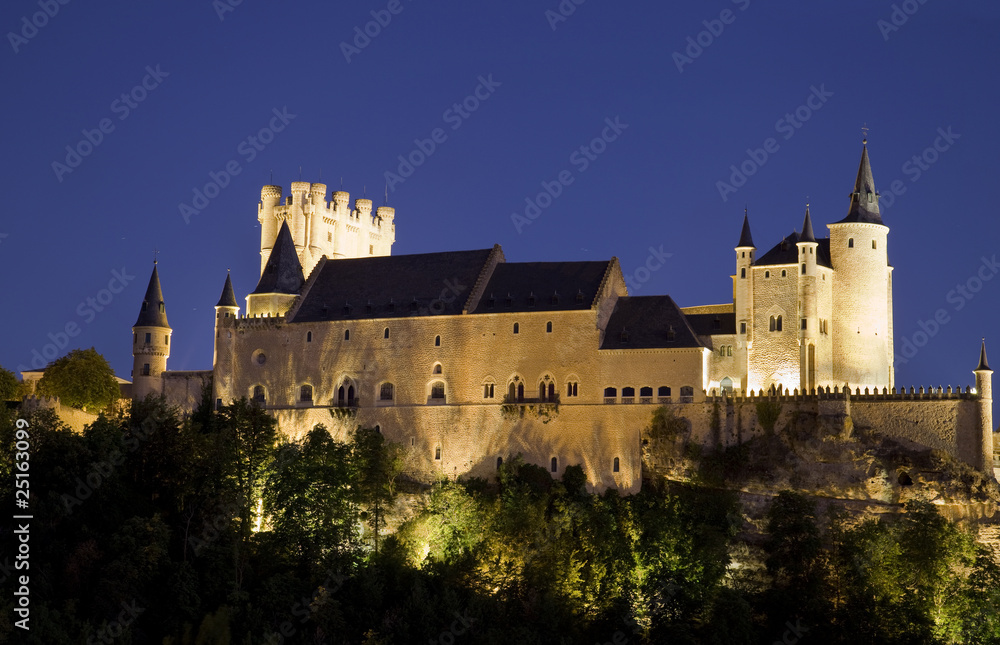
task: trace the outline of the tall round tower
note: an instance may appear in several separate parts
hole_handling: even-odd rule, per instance
[[[892,388],[894,379],[893,365],[891,268],[887,256],[887,237],[889,230],[882,222],[865,140],[861,160],[847,217],[828,226],[830,230],[830,251],[834,274],[832,295],[833,359],[833,377],[836,382],[849,384],[853,388]]]
[[[213,367],[213,397],[217,409],[232,398],[233,360],[233,336],[239,311],[239,307],[230,277],[227,272],[227,277],[219,300],[215,308],[215,333]]]
[[[736,273],[734,277],[733,292],[735,309],[737,340],[737,361],[740,371],[740,389],[747,391],[750,386],[748,382],[749,374],[749,351],[753,341],[753,332],[754,280],[753,269],[756,249],[752,239],[747,210],[745,209],[743,224],[739,241],[736,248]]]
[[[261,274],[265,267],[279,229],[278,220],[275,214],[275,208],[279,205],[282,198],[282,187],[273,185],[264,185],[261,191],[261,199],[258,212],[258,220],[261,225],[261,244],[260,248],[261,260]]]
[[[993,456],[994,452],[993,441],[992,390],[992,371],[988,365],[985,347],[985,340],[983,340],[979,365],[974,371],[979,404],[979,424],[977,441],[979,448],[977,459],[980,469],[988,475],[995,476],[993,465]]]
[[[144,398],[149,394],[162,394],[162,374],[166,369],[172,331],[168,323],[156,264],[155,260],[153,270],[143,301],[138,318],[133,327],[133,378],[132,393],[133,399],[139,400]]]
[[[799,266],[797,273],[798,330],[800,357],[800,392],[811,393],[817,386],[817,340],[819,333],[817,278],[818,280],[817,264],[818,244],[816,240],[807,203],[803,226],[803,230],[796,245],[798,253]]]

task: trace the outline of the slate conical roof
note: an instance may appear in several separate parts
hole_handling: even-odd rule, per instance
[[[139,315],[133,327],[144,326],[170,328],[167,319],[161,287],[155,260],[154,266],[146,292],[142,303]]]
[[[862,156],[854,189],[850,196],[851,200],[848,216],[836,223],[870,223],[883,225],[878,205],[878,199],[875,187],[866,145],[863,145]]]
[[[982,344],[980,360],[979,365],[975,371],[992,371],[988,365],[986,352],[985,345],[985,340],[983,340]]]
[[[752,238],[748,219],[748,215],[745,209],[745,213],[742,228],[740,239],[737,248],[742,247],[748,247],[755,248]]]
[[[257,294],[272,293],[298,294],[305,281],[302,270],[287,222],[283,221],[260,279],[253,293]]]
[[[227,276],[220,299],[216,306],[219,307],[237,307],[239,306],[236,300],[235,295],[230,276],[227,272]]]
[[[814,233],[809,210],[809,206],[807,204],[803,225],[803,231],[798,240],[799,243],[806,242],[816,243],[816,239]]]

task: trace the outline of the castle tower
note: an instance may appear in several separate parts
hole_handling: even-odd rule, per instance
[[[279,229],[279,218],[276,210],[282,199],[282,187],[273,185],[265,185],[261,191],[261,200],[258,207],[258,220],[261,226],[261,273],[264,270]]]
[[[819,279],[817,268],[817,258],[818,244],[816,240],[807,203],[802,232],[797,243],[798,256],[799,262],[797,288],[799,353],[800,351],[800,391],[804,393],[812,392],[818,385],[817,340],[819,333],[817,280]]]
[[[894,383],[891,270],[887,256],[887,237],[889,229],[882,223],[878,203],[879,196],[875,188],[865,139],[854,190],[850,195],[849,213],[845,218],[828,226],[830,230],[830,252],[835,274],[832,295],[833,380],[838,383],[849,383],[852,388],[891,388]]]
[[[733,285],[736,321],[737,343],[736,359],[740,369],[740,388],[744,391],[748,390],[749,354],[753,341],[753,308],[754,280],[752,268],[755,260],[756,247],[753,242],[747,212],[745,208],[743,224],[739,241],[736,248],[736,272]]]
[[[287,220],[283,221],[268,257],[266,264],[256,288],[247,298],[247,315],[268,317],[284,315],[291,308],[305,281],[302,269]]]
[[[151,393],[158,394],[162,392],[162,374],[166,369],[169,350],[170,338],[172,331],[168,323],[156,262],[154,266],[138,317],[133,327],[133,369],[132,374],[133,380],[132,393],[133,399],[141,400]]]
[[[976,388],[979,398],[979,434],[978,438],[980,469],[989,475],[994,476],[993,463],[993,431],[992,398],[992,371],[988,365],[985,347],[985,340],[983,340],[979,364],[974,372],[976,380]]]
[[[227,277],[219,300],[215,308],[215,333],[213,367],[213,395],[218,407],[228,399],[227,393],[232,392],[233,363],[232,359],[233,345],[233,334],[238,316],[239,308],[229,273]]]

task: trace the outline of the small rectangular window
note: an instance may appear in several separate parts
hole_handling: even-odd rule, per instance
[[[145,342],[146,344],[150,344],[151,342],[151,333],[145,333]]]
[[[740,325],[740,333],[745,335],[746,331],[746,322],[741,322]]]
[[[802,330],[806,330],[807,328],[807,320],[808,319],[805,318],[801,319],[801,328]]]

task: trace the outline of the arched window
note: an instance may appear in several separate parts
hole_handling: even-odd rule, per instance
[[[348,405],[353,407],[356,403],[355,396],[355,389],[353,385],[348,386]]]
[[[441,458],[441,448],[436,446],[435,451],[435,460],[440,460]]]
[[[509,383],[508,396],[508,402],[514,402],[516,397],[516,386],[514,382]]]
[[[733,382],[731,378],[725,376],[720,383],[721,390],[726,393],[731,393],[733,390]]]
[[[783,269],[781,272],[781,277],[786,277],[787,275],[787,271]]]
[[[732,346],[727,346],[727,356],[731,357],[732,355]]]
[[[782,318],[781,314],[776,316],[771,316],[770,319],[769,330],[773,332],[782,332]]]
[[[667,386],[659,386],[657,391],[658,396],[665,396],[667,397],[671,396],[671,388]]]
[[[524,398],[524,384],[520,382],[517,386],[517,402],[523,402]]]
[[[801,274],[806,274],[806,264],[804,263],[802,264],[801,265]]]
[[[441,339],[440,335],[439,335],[435,337],[435,340],[434,345],[436,346],[440,346],[441,344]]]
[[[390,337],[390,331],[388,327],[387,327],[385,328],[384,329],[384,333],[383,338],[385,339],[389,339]]]
[[[313,398],[313,389],[311,385],[306,384],[300,387],[300,402],[312,402]]]
[[[431,399],[437,401],[444,402],[445,398],[445,386],[443,382],[437,381],[432,384],[431,391]]]
[[[442,368],[441,364],[435,364],[432,374],[442,374]]]
[[[745,268],[741,268],[741,278],[745,278],[746,276],[746,270]]]
[[[625,397],[634,397],[635,395],[635,389],[632,387],[624,387],[622,390],[622,396]]]
[[[394,400],[394,386],[391,382],[381,383],[379,394],[379,399],[382,401],[390,401]]]
[[[854,246],[854,240],[853,238],[849,238],[848,243],[848,248],[853,248]]]
[[[377,433],[381,434],[381,429],[379,424],[376,424],[374,428],[376,432]]]
[[[312,333],[310,330],[308,333],[307,331],[307,336],[306,341],[308,342],[312,342]]]
[[[694,392],[693,387],[689,386],[682,386],[680,389],[680,395],[681,403],[693,402],[693,398]]]
[[[494,398],[495,394],[495,383],[485,383],[484,386],[484,399],[490,399]]]
[[[548,393],[549,399],[554,401],[555,399],[555,387],[554,382],[549,382],[548,389]]]
[[[724,357],[726,354],[726,350],[725,346],[720,346],[720,356]]]
[[[618,457],[615,457],[613,461],[613,472],[617,473],[618,472],[620,471],[620,461]]]
[[[567,383],[567,397],[574,397],[578,396],[578,382],[572,381]]]
[[[546,323],[546,331],[547,333],[551,333],[552,331],[552,322],[550,321]]]
[[[557,472],[558,466],[558,462],[557,457],[553,457],[551,458],[550,469],[552,473]]]
[[[513,325],[513,332],[514,334],[518,334],[519,332],[519,325],[516,321]]]
[[[766,278],[770,278],[770,271],[766,269],[764,277]]]
[[[350,339],[350,331],[349,329],[344,331],[344,339],[345,341],[349,341]]]
[[[346,394],[346,390],[344,385],[341,385],[338,390],[338,398],[337,396],[338,403],[338,407],[344,407],[346,402],[345,398]]]
[[[606,404],[610,403],[612,404],[616,402],[617,398],[617,389],[613,387],[608,387],[604,389],[604,401]]]
[[[258,385],[254,387],[253,394],[253,399],[255,402],[263,404],[266,398],[265,395],[265,390],[262,385]]]
[[[653,395],[653,391],[652,387],[646,386],[640,387],[640,397],[650,397]]]

